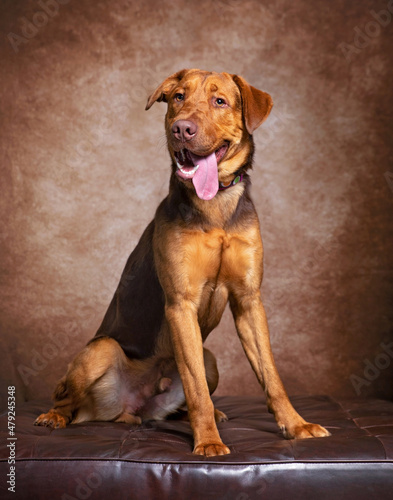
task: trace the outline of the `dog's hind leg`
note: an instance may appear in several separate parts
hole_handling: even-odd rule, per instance
[[[111,338],[102,338],[92,342],[83,349],[76,357],[69,366],[67,373],[59,382],[53,394],[54,406],[49,412],[41,414],[35,421],[35,425],[48,426],[54,428],[63,428],[77,417],[78,422],[94,419],[94,405],[90,393],[90,388],[112,368],[117,368],[126,362],[126,358],[119,344]]]
[[[68,392],[66,388],[66,375],[59,382],[55,389],[53,396],[55,403],[54,407],[46,413],[42,414],[35,420],[34,425],[48,426],[54,428],[64,428],[70,422],[72,415],[72,409],[73,407],[72,398],[68,396]]]

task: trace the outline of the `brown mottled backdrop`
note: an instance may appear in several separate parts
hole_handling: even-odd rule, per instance
[[[325,393],[353,397],[371,394],[384,397],[393,396],[392,289],[392,211],[393,191],[392,142],[393,72],[392,58],[393,2],[385,0],[275,0],[168,1],[2,0],[0,16],[2,33],[0,63],[1,80],[0,221],[1,268],[0,365],[2,394],[12,382],[20,400],[48,396],[70,359],[85,345],[99,325],[128,256],[168,188],[169,164],[162,124],[166,106],[161,103],[144,112],[147,95],[167,76],[180,68],[191,67],[242,74],[252,85],[270,92],[276,104],[269,120],[255,133],[256,153],[252,192],[260,217],[265,249],[265,274],[263,294],[270,322],[273,349],[280,372],[290,394]],[[239,344],[229,312],[207,342],[218,358],[221,375],[219,394],[259,394],[260,390]]]

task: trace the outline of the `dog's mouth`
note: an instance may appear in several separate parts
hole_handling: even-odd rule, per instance
[[[217,164],[223,159],[230,145],[226,142],[212,153],[206,156],[200,156],[193,153],[189,150],[185,148],[174,152],[177,165],[177,169],[176,174],[184,180],[192,180],[197,194],[200,199],[209,200],[213,198],[217,193],[219,187],[218,178],[218,171]]]
[[[178,169],[183,170],[186,177],[189,172],[195,168],[193,157],[196,158],[205,158],[209,156],[200,156],[193,153],[186,148],[174,152],[177,164]],[[226,141],[223,145],[213,152],[215,153],[216,159],[217,164],[222,160],[228,149],[229,144]]]

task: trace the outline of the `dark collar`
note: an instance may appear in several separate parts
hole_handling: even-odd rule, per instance
[[[219,190],[224,190],[229,188],[237,184],[243,180],[244,173],[235,173],[235,175],[234,179],[230,182],[226,184],[219,182]]]

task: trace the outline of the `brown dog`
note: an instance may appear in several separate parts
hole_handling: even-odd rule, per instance
[[[249,194],[250,181],[248,172],[251,168],[254,148],[252,133],[269,116],[273,99],[267,94],[251,86],[240,76],[195,70],[182,70],[166,79],[148,99],[147,110],[157,101],[168,102],[165,124],[172,169],[169,194],[158,207],[154,220],[148,226],[128,260],[119,285],[96,336],[70,365],[67,374],[59,383],[54,394],[55,404],[53,409],[37,418],[36,424],[57,427],[89,420],[121,421],[136,424],[148,419],[162,419],[186,403],[195,441],[194,453],[209,456],[227,454],[230,450],[221,442],[216,423],[227,418],[214,408],[210,396],[218,384],[218,374],[214,355],[203,347],[203,342],[219,322],[228,300],[242,345],[260,383],[266,392],[268,405],[286,439],[329,436],[324,427],[306,422],[292,407],[278,374],[272,354],[266,317],[260,294],[263,252],[258,217]]]

